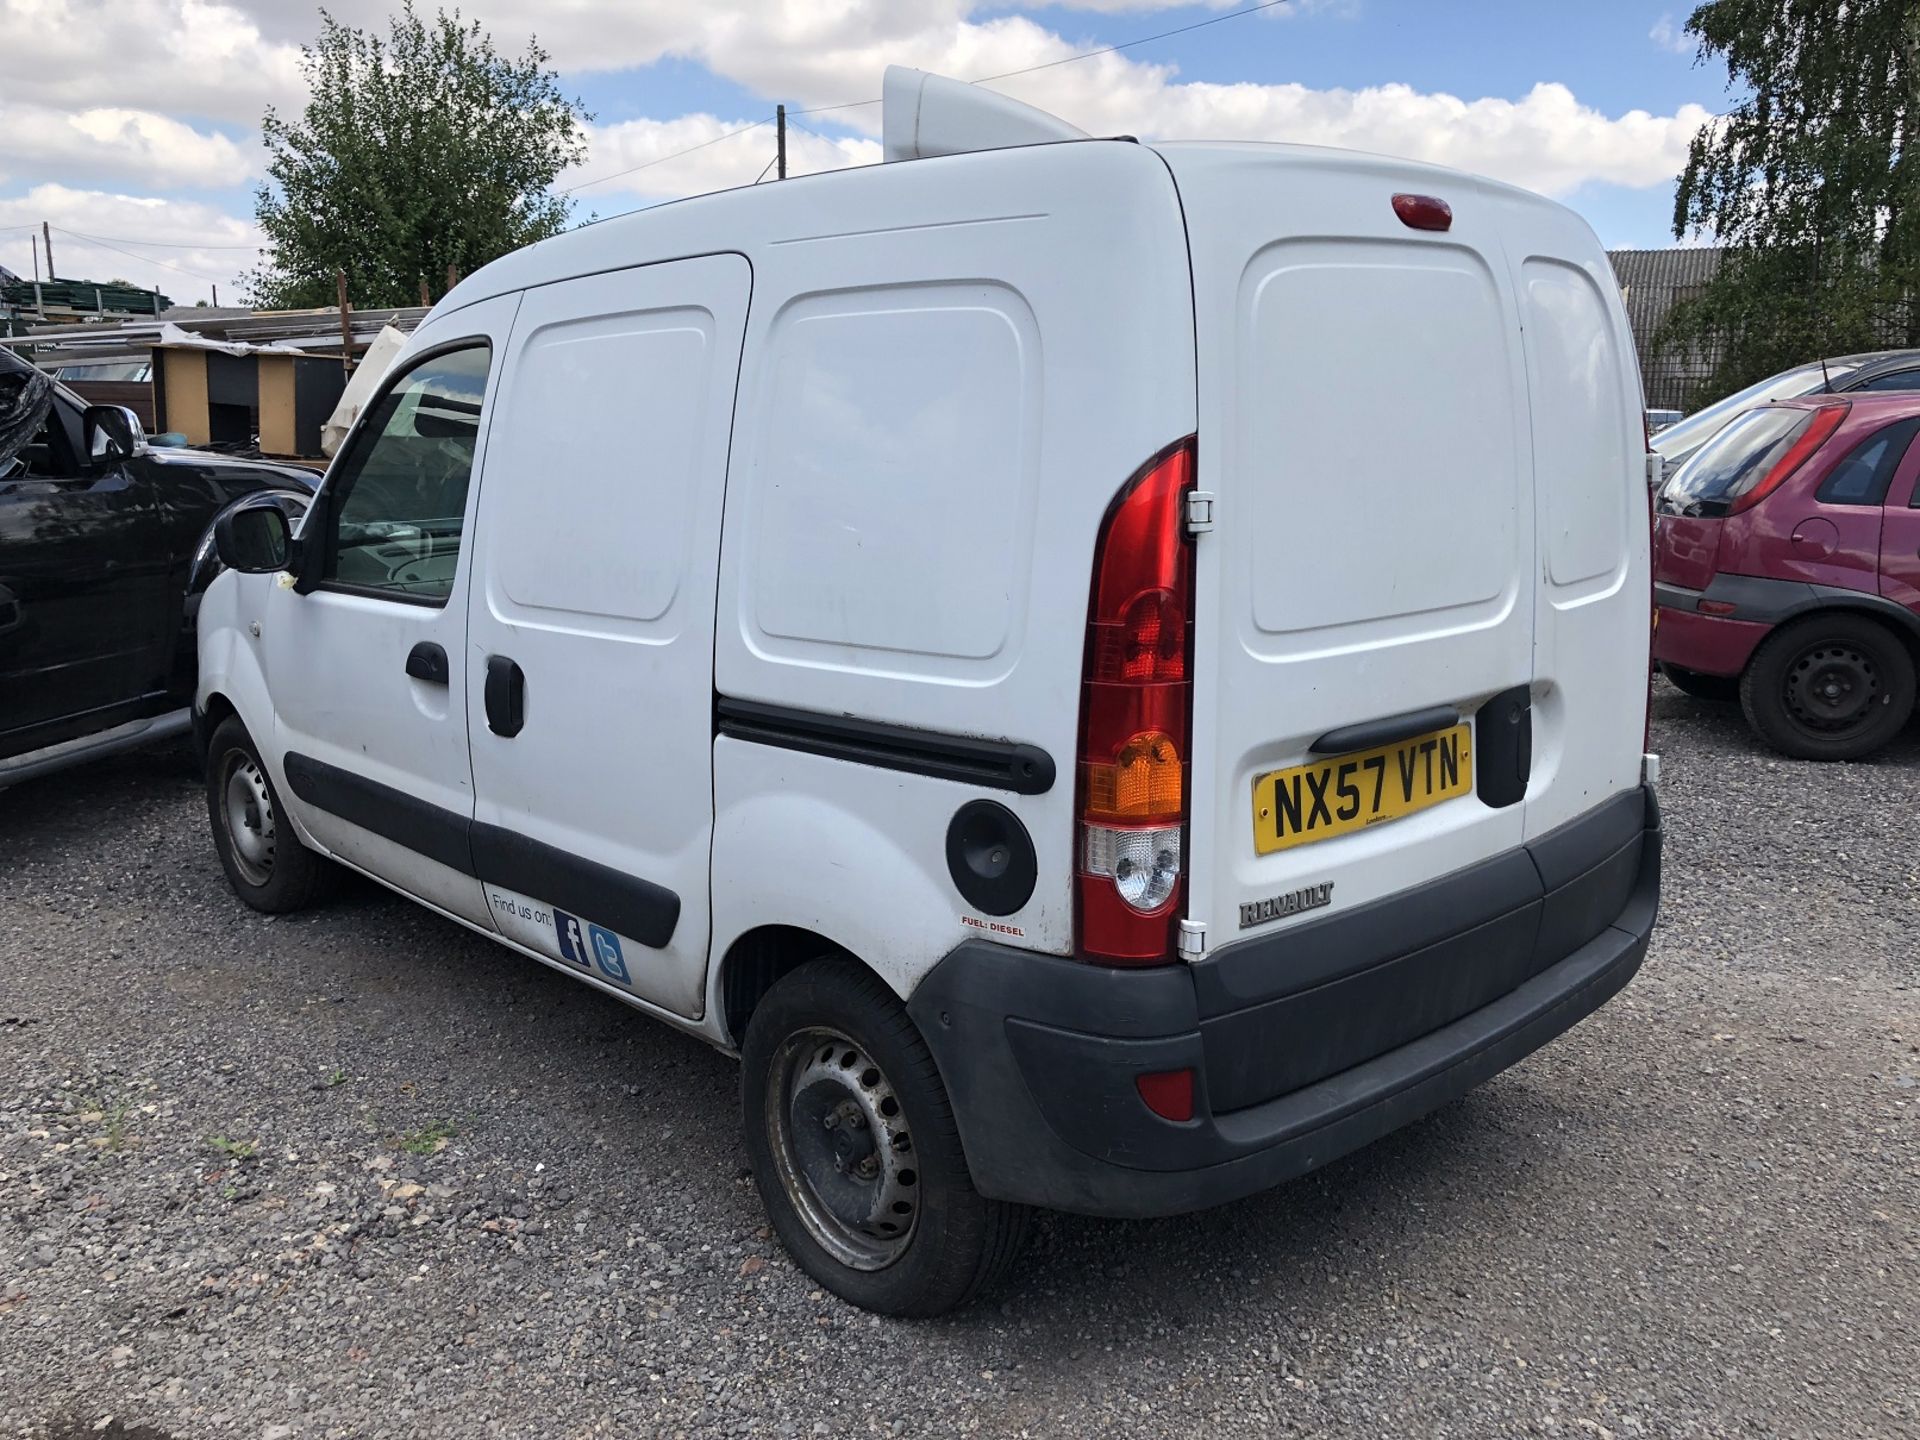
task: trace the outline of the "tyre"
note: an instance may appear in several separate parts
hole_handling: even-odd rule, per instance
[[[1660,671],[1677,689],[1692,697],[1715,702],[1738,702],[1740,698],[1740,680],[1738,676],[1714,676],[1661,662]]]
[[[1778,629],[1761,646],[1742,677],[1740,695],[1748,722],[1763,741],[1790,757],[1814,760],[1856,760],[1877,751],[1898,735],[1912,713],[1915,699],[1915,666],[1901,639],[1872,619],[1845,611],[1809,616]]]
[[[339,873],[331,863],[303,845],[287,822],[270,779],[254,745],[239,718],[231,715],[215,729],[208,749],[206,775],[208,814],[216,850],[233,890],[250,906],[265,913],[285,913],[307,908],[331,892]]]
[[[978,1195],[968,1172],[951,1106],[930,1052],[897,998],[872,974],[847,958],[822,958],[783,976],[755,1008],[742,1047],[742,1110],[750,1165],[773,1226],[790,1255],[816,1282],[857,1306],[891,1316],[930,1317],[966,1303],[994,1283],[1014,1261],[1024,1238],[1028,1211]]]

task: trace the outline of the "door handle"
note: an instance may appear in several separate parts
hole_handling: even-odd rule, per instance
[[[1327,732],[1315,740],[1309,748],[1311,754],[1337,754],[1382,746],[1457,724],[1461,716],[1455,707],[1442,705],[1347,726]]]
[[[506,656],[490,655],[487,662],[484,690],[484,703],[489,729],[503,738],[512,738],[523,728],[525,676],[518,664]]]
[[[447,655],[443,647],[437,643],[423,641],[414,646],[407,657],[405,671],[407,675],[422,682],[444,686],[449,685],[449,667]]]

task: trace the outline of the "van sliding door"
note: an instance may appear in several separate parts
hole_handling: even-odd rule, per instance
[[[537,288],[526,293],[506,354],[478,542],[481,564],[470,602],[468,706],[475,792],[474,856],[497,927],[554,964],[682,1016],[700,1015],[708,948],[714,605],[726,459],[751,272],[743,257],[723,255],[651,265]]]

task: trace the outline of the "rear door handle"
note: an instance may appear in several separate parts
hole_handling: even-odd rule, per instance
[[[1351,725],[1327,732],[1314,741],[1308,750],[1312,754],[1338,754],[1374,748],[1456,725],[1460,718],[1458,710],[1451,706],[1437,706]]]
[[[488,657],[484,689],[484,705],[489,728],[493,733],[504,738],[512,738],[523,728],[525,679],[524,673],[516,662],[505,656],[492,655]]]
[[[422,682],[444,686],[449,684],[449,667],[447,655],[443,647],[437,643],[424,641],[416,644],[408,654],[405,669],[407,675]]]

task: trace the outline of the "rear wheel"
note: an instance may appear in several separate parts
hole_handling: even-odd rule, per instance
[[[1718,702],[1738,702],[1740,698],[1740,680],[1738,676],[1714,676],[1661,662],[1660,670],[1673,685],[1684,693],[1695,698]]]
[[[331,891],[339,873],[333,865],[303,845],[287,822],[273,786],[251,738],[237,716],[230,716],[215,729],[208,752],[206,781],[209,818],[216,849],[233,890],[251,907],[269,913],[284,913],[308,907]]]
[[[966,1303],[1000,1277],[1017,1256],[1027,1226],[1025,1209],[979,1196],[968,1173],[950,1104],[929,1050],[902,1006],[878,979],[848,959],[828,958],[809,963],[780,980],[754,1010],[742,1049],[742,1103],[746,1144],[753,1173],[776,1233],[798,1264],[819,1283],[855,1305],[884,1314],[917,1317],[938,1315]]]
[[[1898,637],[1872,619],[1846,612],[1810,616],[1781,628],[1765,641],[1742,677],[1740,696],[1749,723],[1765,742],[1791,757],[1815,760],[1861,759],[1883,747],[1899,733],[1913,711],[1915,696],[1914,661]]]

